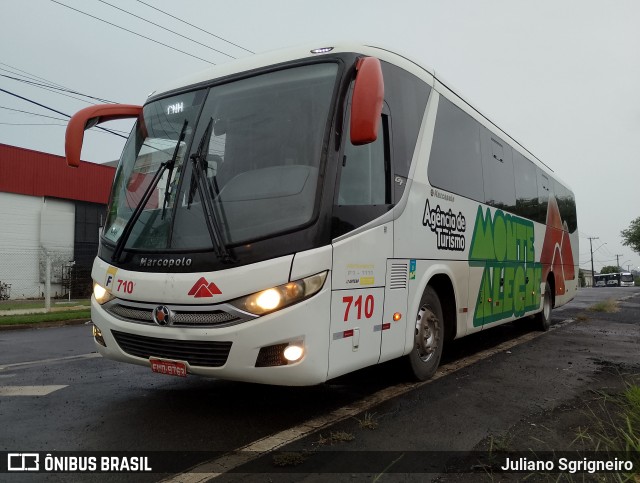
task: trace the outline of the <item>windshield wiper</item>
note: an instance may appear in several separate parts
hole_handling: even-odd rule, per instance
[[[222,232],[215,214],[214,201],[214,197],[206,173],[203,168],[209,148],[210,140],[213,127],[213,118],[211,118],[200,141],[197,152],[191,155],[191,159],[193,164],[190,190],[189,191],[188,207],[189,209],[193,200],[194,190],[194,185],[200,195],[201,203],[207,227],[213,244],[214,250],[218,258],[225,262],[230,262],[234,259],[226,246],[223,237]]]
[[[174,153],[171,159],[163,163],[161,163],[142,196],[140,200],[136,206],[132,215],[127,222],[120,237],[117,242],[112,257],[112,262],[118,262],[127,240],[129,238],[135,224],[142,213],[154,190],[166,169],[173,170],[179,149],[180,144],[184,139],[187,126],[186,118],[175,148]],[[167,201],[166,191],[162,215],[164,218],[164,211]]]
[[[164,220],[166,209],[171,195],[170,188],[171,179],[173,174],[173,171],[177,157],[181,142],[183,142],[186,135],[186,130],[188,122],[185,118],[185,120],[181,132],[172,157],[166,166],[168,173],[165,190],[161,220]]]

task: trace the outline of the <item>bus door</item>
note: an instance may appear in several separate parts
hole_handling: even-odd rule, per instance
[[[331,378],[378,362],[381,348],[387,263],[393,257],[393,221],[383,221],[392,208],[392,191],[390,153],[388,146],[388,120],[383,110],[376,140],[368,144],[355,146],[347,139],[338,176],[338,186],[335,193],[333,213],[333,258],[330,344],[328,377]]]
[[[384,321],[383,320],[387,261],[392,257],[393,245],[393,223],[389,222],[356,235],[334,243],[333,250],[332,290],[330,336],[329,366],[328,379],[369,365],[376,364],[379,360]]]

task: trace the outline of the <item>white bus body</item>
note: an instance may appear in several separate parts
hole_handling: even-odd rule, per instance
[[[628,272],[622,272],[620,275],[620,286],[622,287],[626,287],[635,286],[635,283],[634,278],[632,273]]]
[[[107,358],[150,367],[155,371],[178,375],[190,374],[242,381],[284,385],[312,385],[367,366],[405,356],[419,379],[430,378],[438,364],[444,341],[459,338],[499,324],[532,315],[547,329],[551,308],[569,302],[577,292],[578,235],[573,195],[531,154],[421,66],[387,50],[365,46],[344,45],[322,50],[297,49],[255,56],[224,64],[154,94],[143,107],[129,106],[99,113],[96,109],[71,121],[67,134],[68,161],[73,164],[82,143],[76,139],[91,118],[139,117],[119,164],[99,253],[91,273],[96,285],[91,310],[97,349]],[[384,86],[384,100],[374,111],[375,140],[365,138],[351,122],[376,103],[375,92],[354,93],[354,78],[375,85],[375,62],[357,64],[361,58],[377,59]],[[127,222],[160,164],[174,155],[173,170],[166,169],[127,235]]]

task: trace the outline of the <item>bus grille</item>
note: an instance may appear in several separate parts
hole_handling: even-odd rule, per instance
[[[256,361],[255,367],[270,367],[287,365],[288,361],[284,356],[284,350],[289,344],[285,342],[284,344],[280,344],[261,348]]]
[[[234,314],[221,310],[208,310],[204,309],[200,311],[186,310],[181,310],[178,306],[172,310],[171,320],[170,325],[184,327],[211,327],[236,323],[242,320]],[[153,309],[158,305],[151,305],[147,307],[135,306],[131,306],[120,303],[112,303],[104,307],[107,312],[125,321],[139,323],[154,324],[153,315]]]
[[[113,335],[120,348],[129,355],[146,359],[153,357],[183,361],[188,362],[191,366],[214,367],[221,367],[226,363],[230,350],[232,342],[178,340],[141,336],[112,330]]]

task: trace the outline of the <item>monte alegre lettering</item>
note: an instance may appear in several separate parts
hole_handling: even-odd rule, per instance
[[[496,209],[492,218],[490,207],[484,212],[479,205],[469,254],[470,266],[484,266],[480,290],[478,294],[473,324],[478,326],[513,316],[521,317],[528,311],[540,308],[542,265],[535,261],[535,235],[533,222]]]

